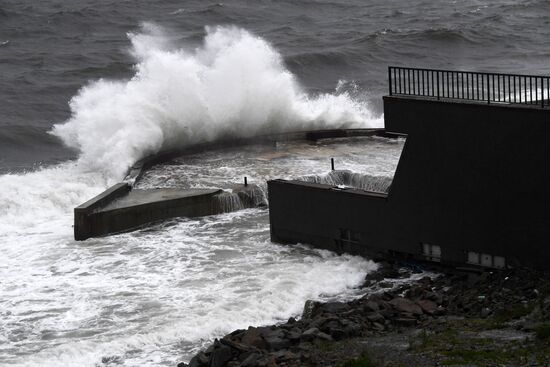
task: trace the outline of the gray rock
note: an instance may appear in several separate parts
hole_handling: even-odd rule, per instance
[[[311,300],[307,300],[304,305],[304,308],[302,314],[302,319],[312,319],[317,309],[320,305],[320,302],[315,301]]]
[[[351,337],[356,336],[360,334],[362,329],[361,325],[360,325],[356,323],[350,323],[344,327],[344,332],[346,336]]]
[[[229,339],[224,339],[226,338],[222,339],[221,338],[220,342],[230,347],[235,350],[240,354],[246,352],[250,350],[250,347],[244,344],[233,341]]]
[[[329,321],[329,319],[328,318],[322,317],[318,317],[309,324],[309,328],[322,328],[320,327]]]
[[[335,314],[347,311],[351,308],[345,303],[341,302],[329,302],[324,304],[321,307],[322,310],[329,313]]]
[[[395,298],[389,302],[396,310],[400,312],[413,314],[416,315],[422,315],[422,309],[417,304],[410,300],[405,298],[399,297]]]
[[[435,302],[428,300],[420,300],[416,302],[419,305],[423,312],[429,315],[433,315],[437,309],[437,305]]]
[[[315,339],[317,334],[320,332],[319,329],[315,328],[311,328],[302,333],[301,338],[302,341],[311,341]]]
[[[276,330],[270,329],[261,333],[262,336],[267,339],[268,338],[284,338],[285,334],[285,333],[283,330],[279,329],[274,329]]]
[[[264,339],[267,345],[269,350],[276,351],[287,348],[290,346],[290,342],[288,339],[279,337],[269,337]]]
[[[379,304],[371,300],[365,303],[363,307],[365,312],[374,312],[379,311]]]
[[[260,333],[259,329],[253,327],[249,327],[249,328],[244,334],[241,340],[242,344],[253,346],[260,349],[265,349],[268,347],[267,346],[265,342]]]
[[[369,321],[374,322],[383,323],[385,318],[384,317],[383,315],[378,312],[373,312],[369,314],[366,317]]]
[[[291,330],[287,336],[287,337],[291,342],[295,342],[299,340],[301,336],[302,332],[298,330],[298,331]]]
[[[207,367],[209,362],[209,360],[207,356],[202,352],[200,352],[192,358],[189,363],[189,367]]]
[[[293,353],[287,350],[282,350],[271,354],[277,360],[275,361],[279,362],[287,360],[291,360],[296,358],[296,355]]]
[[[275,358],[272,356],[265,356],[258,361],[258,367],[275,367],[277,366]]]
[[[254,353],[254,352],[250,354],[242,361],[241,366],[242,367],[256,367],[258,364],[258,360],[259,360],[261,356],[259,353]]]
[[[331,336],[325,333],[321,332],[320,332],[315,336],[319,339],[326,341],[331,341],[334,339]]]
[[[384,318],[389,319],[393,318],[396,313],[395,311],[387,309],[384,309],[379,312]]]
[[[233,357],[232,350],[229,346],[219,343],[214,347],[214,349],[210,356],[209,363],[209,367],[224,367]]]

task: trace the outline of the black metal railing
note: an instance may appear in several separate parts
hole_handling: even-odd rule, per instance
[[[524,104],[544,107],[548,105],[550,97],[550,76],[540,76],[509,74],[474,72],[397,67],[390,66],[388,70],[389,84],[389,95],[397,95],[416,96],[429,98],[477,101],[488,103]]]

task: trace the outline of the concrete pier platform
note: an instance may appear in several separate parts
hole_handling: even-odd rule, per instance
[[[127,191],[127,187],[119,184],[106,191],[107,195],[99,195],[99,200],[103,201],[103,205],[92,201],[75,208],[75,223],[74,232],[76,240],[84,240],[91,237],[95,237],[132,230],[149,223],[176,217],[195,217],[214,214],[217,210],[217,195],[223,192],[218,189],[160,189]]]

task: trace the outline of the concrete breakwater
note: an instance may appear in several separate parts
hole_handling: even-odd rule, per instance
[[[79,240],[127,231],[148,224],[176,217],[196,217],[217,214],[254,207],[265,206],[261,189],[254,185],[243,185],[235,188],[230,192],[226,192],[220,189],[153,189],[147,190],[133,189],[126,183],[120,183],[107,190],[104,194],[83,204],[75,209],[75,239]]]
[[[246,139],[237,139],[198,144],[181,149],[166,150],[137,162],[129,171],[124,181],[115,185],[74,209],[74,231],[75,239],[80,240],[132,230],[148,224],[176,217],[194,217],[224,213],[249,208],[267,206],[266,183],[261,181],[258,186],[245,184],[213,187],[201,189],[185,187],[159,188],[135,188],[147,170],[156,165],[180,157],[200,152],[231,147],[259,145],[275,145],[280,142],[298,141],[313,142],[322,139],[332,139],[377,136],[386,137],[386,133],[380,129],[343,129],[277,134]],[[384,178],[379,182],[368,175],[354,174],[348,171],[334,171],[324,176],[306,176],[303,180],[320,181],[337,185],[362,185],[366,187],[372,181],[374,186],[388,187],[392,179]]]
[[[441,275],[420,272],[417,268],[404,267],[384,262],[379,270],[366,276],[364,287],[369,289],[367,296],[347,302],[306,302],[300,319],[291,318],[280,324],[233,331],[194,356],[189,363],[180,363],[177,367],[204,367],[315,366],[433,366],[437,365],[478,366],[497,365],[506,366],[547,366],[550,361],[550,275],[532,270],[520,269],[491,273],[462,273],[445,269]]]

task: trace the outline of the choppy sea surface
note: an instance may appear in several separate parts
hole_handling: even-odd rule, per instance
[[[304,300],[356,296],[363,276],[377,265],[364,259],[315,251],[306,246],[288,247],[270,243],[267,209],[254,209],[191,220],[176,220],[131,233],[77,243],[72,238],[72,208],[123,178],[134,161],[163,149],[234,136],[335,127],[379,127],[383,125],[381,97],[386,91],[387,65],[541,74],[550,74],[550,8],[545,0],[388,1],[270,0],[213,2],[209,1],[31,1],[1,0],[0,13],[0,365],[42,366],[175,365],[209,340],[236,328],[276,322],[299,314]],[[258,182],[274,178],[328,173],[328,157],[335,157],[340,168],[375,176],[392,176],[403,142],[366,139],[347,143],[279,146],[276,153],[250,150],[218,150],[182,158],[154,168],[140,184],[144,187],[225,187],[247,175]]]

